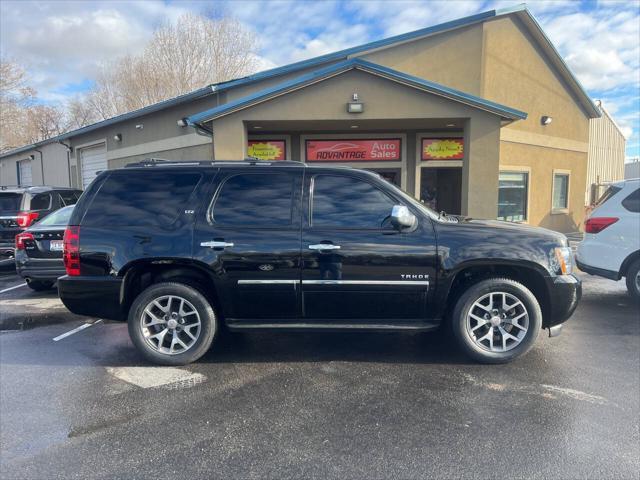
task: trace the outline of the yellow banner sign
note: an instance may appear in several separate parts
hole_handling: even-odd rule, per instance
[[[463,159],[463,138],[442,138],[438,139],[428,138],[422,139],[422,160],[446,160]]]
[[[248,145],[248,156],[264,160],[285,160],[286,145],[284,140],[249,140]]]

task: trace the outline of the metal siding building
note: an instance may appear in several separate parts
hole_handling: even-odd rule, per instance
[[[625,179],[625,156],[626,140],[620,129],[601,102],[596,102],[603,115],[599,118],[591,119],[589,125],[589,142],[587,176],[587,182],[585,196],[585,205],[591,205],[599,198],[604,184],[614,181]]]

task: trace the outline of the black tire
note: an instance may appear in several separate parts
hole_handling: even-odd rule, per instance
[[[186,284],[170,282],[165,282],[152,285],[139,294],[133,303],[129,312],[128,323],[128,329],[131,340],[144,357],[152,363],[175,366],[189,364],[199,359],[208,351],[218,330],[218,322],[213,308],[205,296],[195,288]],[[142,317],[144,310],[153,300],[169,295],[179,297],[190,303],[198,314],[201,323],[200,332],[195,341],[187,350],[179,353],[162,353],[152,346],[143,333]],[[163,330],[164,326],[154,327]]]
[[[542,325],[542,313],[539,303],[531,291],[521,284],[513,280],[505,278],[489,278],[469,286],[458,298],[454,307],[451,318],[451,330],[458,345],[465,354],[477,362],[492,364],[506,363],[528,352],[535,342]],[[517,298],[523,305],[528,315],[528,327],[523,337],[518,344],[508,351],[492,351],[477,344],[467,328],[467,317],[475,302],[491,292],[504,292]]]
[[[51,281],[33,280],[29,280],[31,281],[27,281],[27,285],[33,290],[38,292],[43,291],[49,290],[53,288],[55,282]]]
[[[640,285],[638,285],[638,277],[640,270],[640,259],[635,259],[627,269],[626,276],[626,284],[628,292],[632,299],[640,303]]]

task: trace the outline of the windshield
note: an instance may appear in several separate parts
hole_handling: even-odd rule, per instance
[[[22,197],[22,193],[6,192],[0,192],[0,213],[9,212],[15,212],[20,210],[20,205]]]
[[[75,205],[64,207],[46,216],[43,220],[38,223],[39,226],[52,226],[67,225],[71,216],[74,206]]]

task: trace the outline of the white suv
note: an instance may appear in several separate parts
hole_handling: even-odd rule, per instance
[[[577,265],[583,271],[590,274],[616,280],[626,277],[626,282],[629,293],[635,299],[640,301],[640,179],[632,179],[611,184],[602,196],[589,216],[585,223],[585,236],[583,241],[579,244],[577,252]]]

